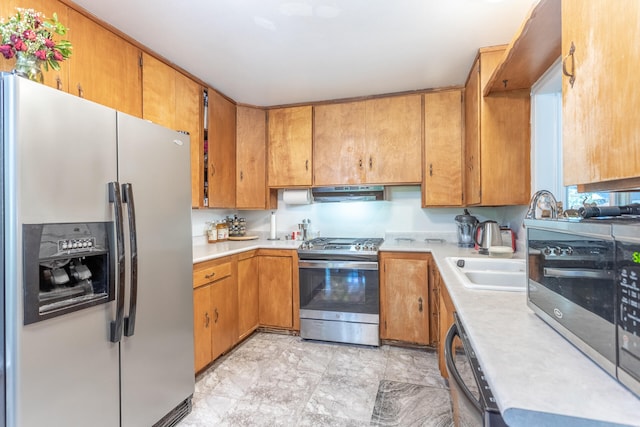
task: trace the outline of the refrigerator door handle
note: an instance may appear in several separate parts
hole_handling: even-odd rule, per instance
[[[132,186],[129,182],[122,185],[123,193],[123,200],[127,205],[128,222],[129,226],[130,252],[130,284],[129,315],[124,320],[124,335],[130,338],[134,333],[135,327],[137,300],[137,262],[138,258],[135,207]]]
[[[116,251],[118,275],[116,319],[110,323],[110,341],[115,343],[120,341],[122,336],[122,329],[124,313],[125,268],[125,259],[124,236],[123,226],[122,205],[120,193],[120,187],[118,182],[109,182],[109,202],[113,204],[114,210],[116,238]]]

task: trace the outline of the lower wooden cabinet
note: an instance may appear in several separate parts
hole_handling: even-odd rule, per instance
[[[219,356],[234,346],[238,341],[238,298],[237,275],[237,258],[233,256],[205,262],[194,265],[194,334],[195,372],[200,371]]]
[[[426,345],[430,344],[430,315],[429,280],[430,254],[425,253],[380,252],[380,335],[381,339],[394,340],[417,344]]]
[[[296,250],[259,250],[259,319],[260,325],[277,328],[290,329],[299,329],[299,300],[297,254]]]
[[[257,250],[243,253],[238,255],[238,332],[240,341],[250,334],[259,326],[259,259],[257,256]]]
[[[438,299],[437,304],[437,309],[438,333],[436,345],[438,354],[438,362],[441,375],[445,378],[448,378],[444,354],[445,346],[445,341],[446,335],[449,329],[454,322],[453,312],[455,312],[455,308],[452,302],[446,287],[442,281],[438,268],[434,265],[432,269],[432,279],[436,286]]]

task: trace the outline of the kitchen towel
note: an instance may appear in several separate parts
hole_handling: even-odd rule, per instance
[[[293,205],[310,204],[312,200],[311,195],[310,189],[283,189],[283,200],[285,204]]]

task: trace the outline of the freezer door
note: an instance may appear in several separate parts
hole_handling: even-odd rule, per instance
[[[6,308],[7,426],[76,425],[113,426],[118,424],[118,345],[109,342],[109,321],[113,313],[113,303],[109,302],[29,325],[23,325],[23,258],[22,236],[23,224],[101,222],[113,221],[108,199],[108,182],[116,180],[116,111],[19,77],[6,75],[3,79],[3,135],[5,195],[5,237]]]
[[[124,186],[131,184],[122,194],[132,193],[135,213],[135,246],[137,254],[137,290],[131,289],[131,242],[127,249],[127,278],[125,335],[121,343],[121,369],[122,427],[151,426],[193,393],[194,386],[192,269],[190,155],[188,136],[118,112],[118,148],[119,182]],[[128,213],[131,200],[126,195],[123,210]],[[126,235],[131,235],[130,219],[125,219]],[[132,307],[131,297],[136,301]],[[132,308],[136,318],[132,319]]]

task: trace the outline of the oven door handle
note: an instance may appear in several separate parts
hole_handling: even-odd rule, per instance
[[[316,260],[306,261],[301,260],[299,263],[299,268],[304,269],[324,269],[328,268],[335,269],[346,269],[369,270],[375,271],[378,270],[378,262],[369,262],[347,261],[338,261]]]
[[[453,340],[459,335],[457,326],[454,322],[447,333],[445,341],[445,360],[447,369],[449,373],[453,378],[454,381],[459,385],[467,400],[475,406],[477,412],[482,413],[482,407],[480,402],[471,392],[460,375],[455,365],[453,351],[452,353]],[[466,356],[466,350],[465,348],[465,358]]]
[[[613,270],[581,269],[574,269],[558,268],[544,267],[543,271],[544,277],[567,278],[601,279],[611,279],[613,276]]]

